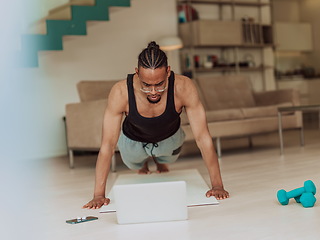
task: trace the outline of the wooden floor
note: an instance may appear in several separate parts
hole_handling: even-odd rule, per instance
[[[83,156],[77,156],[75,160],[75,169],[69,169],[67,157],[31,161],[28,167],[35,170],[26,176],[27,181],[21,184],[21,205],[11,207],[13,212],[19,212],[23,218],[15,219],[12,235],[22,234],[29,239],[75,239],[79,240],[98,239],[157,239],[161,240],[178,239],[188,240],[221,239],[320,239],[320,201],[312,208],[305,208],[291,200],[287,206],[283,206],[278,203],[276,197],[276,192],[282,188],[289,190],[302,186],[304,181],[310,179],[320,186],[320,129],[312,128],[305,131],[305,146],[300,148],[298,131],[288,131],[284,133],[285,154],[280,157],[278,137],[276,133],[253,137],[253,148],[228,149],[223,152],[223,158],[220,163],[225,188],[230,192],[230,199],[224,200],[217,206],[210,206],[189,208],[189,221],[125,225],[117,225],[115,213],[102,214],[97,210],[84,210],[80,207],[92,198],[94,179],[95,155]],[[198,169],[207,182],[210,182],[207,172],[200,155],[181,157],[176,164],[171,165],[171,169]],[[92,215],[99,217],[99,220],[75,225],[65,224],[66,219]],[[118,173],[131,172],[119,162],[118,172],[109,174],[108,190],[115,180]]]

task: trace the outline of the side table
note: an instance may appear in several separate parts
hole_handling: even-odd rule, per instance
[[[283,145],[282,120],[282,113],[285,112],[300,111],[302,112],[312,110],[317,110],[319,113],[319,128],[320,126],[320,105],[299,105],[301,106],[282,107],[278,108],[278,125],[280,145],[280,154],[283,155],[284,143]],[[300,140],[301,146],[304,146],[304,139],[303,122],[300,131]]]

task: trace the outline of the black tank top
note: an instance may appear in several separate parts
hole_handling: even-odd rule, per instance
[[[174,98],[174,82],[175,80],[173,71],[172,70],[169,79],[167,97],[167,101],[165,111],[160,115],[156,117],[150,118],[144,117],[139,114],[137,109],[133,85],[133,78],[134,74],[128,74],[127,81],[128,94],[129,106],[129,112],[124,121],[122,128],[124,135],[133,140],[146,143],[156,143],[161,141],[171,136],[176,133],[180,126],[180,114],[176,111],[175,107]]]

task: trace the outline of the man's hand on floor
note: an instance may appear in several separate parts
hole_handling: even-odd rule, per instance
[[[223,187],[212,187],[212,189],[208,191],[207,190],[206,197],[214,196],[216,199],[220,200],[224,199],[229,198],[229,193],[226,191],[225,191]]]
[[[95,197],[89,202],[85,205],[84,204],[83,208],[92,209],[96,209],[100,208],[104,205],[108,205],[110,203],[110,199],[108,198],[103,197],[105,196],[99,196]]]

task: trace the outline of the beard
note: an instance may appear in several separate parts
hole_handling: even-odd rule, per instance
[[[148,102],[152,104],[156,104],[156,103],[160,102],[161,98],[160,94],[159,96],[158,94],[159,98],[155,100],[152,100],[148,97],[151,95],[148,95],[147,98]]]

